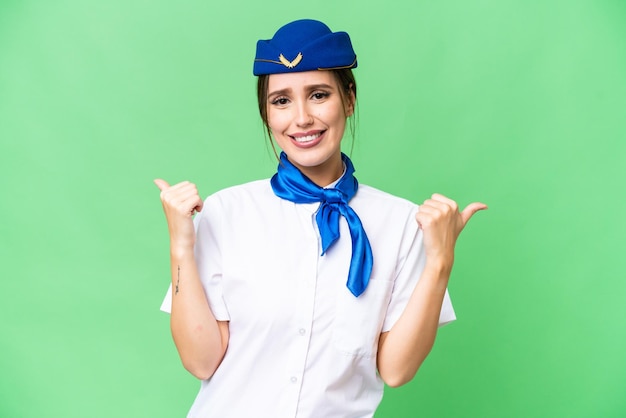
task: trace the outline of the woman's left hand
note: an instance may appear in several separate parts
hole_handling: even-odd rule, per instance
[[[424,236],[424,243],[427,262],[436,262],[441,263],[451,269],[454,258],[454,248],[459,235],[470,219],[477,211],[487,209],[487,205],[477,202],[472,203],[460,212],[456,202],[440,194],[433,194],[431,198],[426,200],[420,207],[416,217],[419,227],[423,230]]]

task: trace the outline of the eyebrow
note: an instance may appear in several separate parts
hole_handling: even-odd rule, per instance
[[[321,84],[316,84],[304,86],[308,92],[316,90],[321,89],[328,89],[333,90],[333,86],[323,83],[319,83]],[[271,97],[276,96],[285,95],[291,92],[293,90],[290,88],[286,88],[284,89],[278,90],[271,92],[268,94],[268,98]]]

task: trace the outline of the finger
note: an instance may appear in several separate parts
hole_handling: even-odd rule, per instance
[[[183,199],[180,203],[181,207],[188,208],[188,212],[193,215],[195,211],[196,212],[200,212],[203,206],[203,202],[201,198],[196,194]]]
[[[164,207],[174,210],[180,213],[191,214],[202,209],[203,202],[194,186],[175,191],[175,186],[173,186],[168,189],[161,192],[161,197]]]
[[[422,205],[420,206],[418,211],[415,215],[415,218],[418,224],[419,228],[423,229],[428,227],[438,218],[439,212],[438,210],[426,207]]]
[[[176,190],[177,186],[174,186],[167,192],[172,191],[172,195],[167,199],[173,203],[193,200],[199,203],[195,206],[202,204],[202,200],[195,185],[191,183],[187,183],[187,184],[183,186]]]
[[[165,180],[161,179],[154,179],[154,182],[161,191],[168,189],[170,186]]]
[[[479,202],[475,202],[470,204],[461,212],[461,217],[463,221],[464,226],[474,214],[479,211],[488,209],[487,205],[484,204]]]
[[[170,187],[167,191],[171,198],[178,201],[186,199],[191,196],[198,195],[198,191],[195,185],[190,183],[182,184],[178,184]]]
[[[190,196],[198,194],[196,186],[192,183],[186,181],[171,186],[161,191],[162,200],[170,202],[179,202],[185,199]]]
[[[458,211],[458,207],[457,202],[443,195],[436,193],[434,193],[431,197],[432,201],[440,202],[446,204],[451,207],[454,211]]]
[[[188,181],[183,181],[171,186],[171,189],[174,190],[182,190],[192,187],[190,188],[195,188],[195,184],[192,183]]]
[[[438,193],[434,193],[431,197],[431,199],[447,203],[451,205],[455,204],[457,203],[453,200],[443,195]]]
[[[452,212],[456,212],[458,209],[455,203],[453,205],[447,202],[431,199],[427,199],[421,207],[427,207],[439,210],[440,212],[445,213],[452,211]]]
[[[418,209],[417,214],[421,214],[436,215],[441,212],[440,208],[431,205],[425,204],[421,204]]]

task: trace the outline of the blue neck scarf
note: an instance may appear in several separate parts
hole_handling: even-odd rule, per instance
[[[373,263],[373,257],[369,241],[360,219],[348,203],[355,194],[358,188],[358,180],[353,176],[354,168],[349,158],[342,152],[342,160],[346,168],[345,174],[338,182],[335,187],[326,189],[318,186],[301,173],[299,169],[289,162],[285,153],[281,152],[277,173],[271,178],[271,185],[275,194],[281,198],[296,203],[310,203],[321,202],[316,215],[316,220],[322,240],[322,257],[340,236],[339,227],[340,214],[346,218],[349,228],[352,241],[352,254],[347,283],[348,288],[354,296],[358,297],[364,292],[370,279]]]

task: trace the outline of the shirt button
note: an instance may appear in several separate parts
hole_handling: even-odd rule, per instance
[[[298,331],[300,335],[304,335],[306,332],[307,331],[303,328],[300,328]]]
[[[290,379],[290,380],[292,383],[296,383],[298,379],[296,378],[298,377],[292,376]]]

